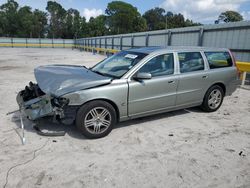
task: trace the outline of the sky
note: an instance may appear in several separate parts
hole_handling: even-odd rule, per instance
[[[183,14],[186,18],[191,19],[195,22],[199,22],[205,24],[213,24],[216,19],[221,12],[228,10],[232,10],[237,11],[241,13],[245,20],[250,20],[250,0],[125,0],[123,1],[131,4],[136,7],[141,14],[150,9],[155,7],[159,7],[163,8],[167,11],[171,11],[174,13],[179,13]],[[66,9],[72,8],[76,9],[80,12],[83,17],[84,15],[88,21],[91,16],[95,17],[101,14],[104,14],[108,3],[112,0],[54,0],[59,3]],[[34,9],[36,8],[41,10],[45,10],[47,2],[47,0],[15,0],[22,6],[27,5],[32,7]],[[8,1],[6,0],[0,0],[0,5]]]

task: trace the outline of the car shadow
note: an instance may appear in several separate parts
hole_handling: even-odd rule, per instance
[[[53,122],[53,118],[41,118],[41,119],[34,122],[27,119],[27,118],[23,117],[24,129],[25,131],[37,134],[37,131],[32,127],[36,125],[38,127],[43,131],[50,132],[58,132],[65,131],[66,134],[72,137],[79,139],[86,139],[77,128],[74,124],[68,124],[70,125],[63,124],[59,122]],[[137,125],[143,126],[140,124],[147,122],[152,122],[156,120],[168,118],[176,116],[180,116],[185,114],[194,112],[195,113],[205,113],[196,107],[192,108],[190,108],[186,109],[173,111],[154,115],[147,116],[126,121],[118,123],[114,128],[114,129],[118,129],[132,125],[138,126]],[[17,112],[12,115],[11,120],[14,124],[15,123],[17,128],[15,129],[17,133],[20,137],[21,139],[21,133],[18,132],[21,132],[16,130],[20,128],[21,128],[20,114],[21,113]],[[55,137],[53,136],[47,136],[50,137]]]
[[[118,123],[114,128],[120,128],[132,125],[141,124],[147,122],[154,122],[152,121],[163,119],[172,117],[181,115],[189,113],[188,111],[182,110],[177,110],[175,111],[167,112],[159,114],[153,115],[151,115],[130,120]]]
[[[39,119],[40,120],[32,121],[30,120],[25,117],[23,117],[24,130],[28,132],[34,133],[37,134],[37,130],[35,130],[34,126],[38,127],[41,131],[52,133],[53,132],[59,132],[63,131],[70,136],[80,139],[86,139],[80,132],[76,127],[74,124],[68,124],[70,125],[63,124],[57,121],[55,121],[54,123],[53,118],[48,117]],[[20,114],[21,113],[17,112],[12,115],[11,120],[16,126],[15,130],[20,129],[21,127],[21,123]],[[21,134],[19,132],[21,131],[16,131],[20,138],[21,138]],[[48,137],[59,137],[57,136],[45,136]]]

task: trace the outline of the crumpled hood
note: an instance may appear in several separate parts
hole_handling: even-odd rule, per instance
[[[37,83],[40,88],[44,93],[49,94],[55,96],[60,96],[73,92],[80,90],[86,89],[103,85],[108,84],[110,83],[112,79],[108,77],[105,77],[95,73],[90,70],[87,69],[82,66],[66,65],[47,65],[45,66],[40,66],[36,68],[35,68],[34,72]]]

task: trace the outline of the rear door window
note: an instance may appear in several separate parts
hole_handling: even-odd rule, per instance
[[[204,70],[204,61],[202,57],[200,52],[180,52],[182,53],[178,53],[179,62],[180,66],[180,72],[183,73],[197,71]]]
[[[208,61],[210,68],[211,69],[222,68],[227,67],[231,67],[233,64],[232,59],[229,53],[227,52],[205,52],[206,57]]]

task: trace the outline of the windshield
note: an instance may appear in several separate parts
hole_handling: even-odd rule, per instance
[[[120,78],[134,66],[142,59],[148,54],[133,52],[126,51],[122,51],[104,60],[98,64],[96,65],[91,69],[92,71],[102,75],[116,78]]]

